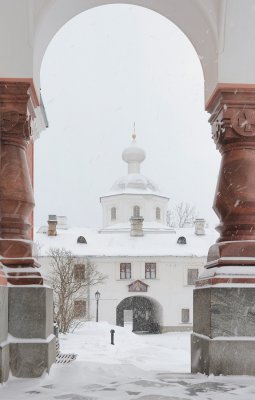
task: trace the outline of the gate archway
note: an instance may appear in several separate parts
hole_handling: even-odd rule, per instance
[[[249,339],[242,342],[241,357],[235,357],[239,334],[242,338],[244,323],[233,324],[233,317],[244,315],[249,305],[250,293],[254,283],[254,274],[240,276],[240,267],[254,264],[255,221],[254,178],[255,152],[255,139],[254,110],[255,106],[254,83],[254,54],[251,50],[251,39],[254,35],[253,13],[251,6],[244,7],[242,1],[230,2],[225,1],[179,0],[166,1],[152,0],[121,0],[125,3],[148,7],[170,19],[183,31],[194,45],[202,63],[205,79],[206,98],[213,94],[207,105],[211,118],[214,139],[223,157],[215,199],[214,207],[221,220],[218,229],[221,235],[217,244],[210,249],[207,268],[226,266],[231,268],[228,276],[215,271],[215,276],[210,275],[200,284],[206,286],[205,291],[197,290],[197,313],[196,327],[193,345],[193,372],[242,374],[252,372],[250,364],[252,357]],[[7,379],[9,368],[9,352],[13,376],[39,376],[53,361],[44,354],[53,354],[50,347],[55,346],[50,323],[52,319],[52,301],[49,297],[49,288],[45,287],[32,254],[32,244],[28,235],[29,217],[33,208],[33,193],[27,163],[28,156],[26,152],[27,143],[31,140],[30,133],[31,113],[34,120],[40,120],[37,116],[39,101],[34,92],[34,87],[39,94],[39,73],[43,54],[52,37],[63,24],[78,13],[95,6],[109,4],[109,0],[61,0],[26,2],[16,0],[11,2],[1,2],[1,80],[0,84],[1,144],[1,272],[1,304],[0,316],[4,328],[1,332],[0,379]],[[215,333],[209,323],[206,332],[201,321],[201,304],[209,322],[213,316],[212,293],[218,283],[224,283],[225,296],[230,302],[227,316],[222,312],[224,324],[219,323],[220,330],[216,332],[217,337],[225,336],[227,330],[230,342],[220,342],[216,345],[212,338]],[[244,293],[240,296],[239,287],[233,288],[233,284],[252,284],[250,288],[243,287]],[[37,339],[36,345],[31,336],[28,320],[33,328],[33,338]],[[247,338],[254,327],[247,325]],[[8,331],[12,338],[12,342],[8,342]],[[16,324],[17,315],[21,315],[20,321]],[[9,351],[11,346],[15,346],[15,351]],[[36,301],[47,297],[47,301]],[[247,67],[243,69],[243,59]],[[24,351],[24,338],[27,342]],[[11,285],[7,289],[7,280]],[[250,321],[246,317],[245,324]],[[200,351],[201,357],[196,357]]]
[[[118,305],[116,309],[116,324],[119,326],[124,326],[125,321],[124,314],[126,310],[132,311],[132,331],[137,332],[158,333],[160,332],[162,317],[162,306],[155,300],[151,298],[143,296],[131,296],[122,300]]]

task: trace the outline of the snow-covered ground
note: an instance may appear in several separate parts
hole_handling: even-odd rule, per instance
[[[77,359],[68,365],[54,365],[49,373],[38,379],[23,379],[11,378],[8,382],[0,387],[0,400],[26,400],[30,399],[47,400],[59,399],[68,400],[95,400],[102,399],[123,400],[127,399],[154,400],[188,400],[194,397],[198,400],[227,400],[231,399],[254,400],[255,396],[255,377],[218,377],[189,374],[190,366],[190,333],[170,333],[159,335],[135,335],[127,329],[110,325],[105,322],[96,323],[88,322],[74,333],[61,337],[61,351],[68,353],[78,353]],[[110,329],[115,329],[115,346],[110,344]]]

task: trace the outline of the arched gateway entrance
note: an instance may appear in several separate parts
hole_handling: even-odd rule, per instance
[[[194,305],[194,333],[192,345],[192,371],[219,374],[255,374],[254,359],[255,355],[254,342],[254,318],[253,306],[255,273],[255,181],[254,177],[255,159],[255,125],[254,120],[255,98],[255,59],[250,44],[255,32],[253,20],[253,4],[249,0],[245,8],[242,1],[231,2],[210,0],[206,1],[173,0],[169,1],[123,0],[122,3],[130,3],[150,8],[173,21],[184,32],[194,45],[202,64],[205,78],[206,109],[212,116],[210,120],[214,140],[222,155],[222,161],[214,204],[214,208],[220,219],[218,242],[209,251],[207,269],[211,272],[197,283],[204,288],[195,290]],[[0,196],[0,250],[1,254],[0,275],[0,381],[7,381],[10,367],[14,376],[26,377],[39,376],[54,363],[54,340],[52,325],[52,292],[45,285],[32,254],[32,242],[29,234],[31,214],[34,206],[33,191],[28,166],[29,156],[27,145],[31,140],[31,127],[35,132],[43,115],[40,111],[39,84],[40,67],[44,52],[53,35],[71,18],[93,6],[120,2],[104,0],[59,0],[31,2],[14,0],[1,2],[0,9],[1,50],[0,81],[0,131],[1,135]],[[249,272],[241,267],[248,266]]]
[[[162,308],[158,302],[151,298],[143,296],[131,296],[122,300],[118,305],[116,309],[116,324],[119,326],[125,326],[126,323],[129,323],[133,332],[155,333],[159,333],[160,331]]]

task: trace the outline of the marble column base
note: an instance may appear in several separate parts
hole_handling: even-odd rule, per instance
[[[195,288],[194,293],[194,332],[191,338],[191,369],[192,373],[200,373],[220,375],[255,375],[255,300],[255,287],[229,287],[213,287]]]
[[[39,286],[31,286],[10,286],[8,289],[9,293],[8,298],[8,333],[14,337],[27,339],[31,338],[36,339],[47,339],[49,335],[53,334],[53,290],[50,288],[38,285]]]
[[[237,338],[211,339],[207,337],[203,337],[195,333],[191,335],[191,373],[202,373],[208,375],[212,374],[217,375],[250,375],[255,376],[255,340],[243,339],[243,337]]]
[[[55,361],[56,356],[55,341],[55,337],[53,334],[53,293],[52,289],[39,285],[37,286],[12,286],[8,288],[8,324],[10,347],[10,369],[13,375],[17,377],[39,377],[45,371],[49,371],[50,367]]]
[[[32,341],[28,340],[19,342],[14,340],[10,343],[10,369],[13,376],[23,378],[29,378],[40,377],[45,371],[49,372],[51,365],[55,362],[56,356],[56,339],[54,335],[50,335],[46,340],[37,340]]]

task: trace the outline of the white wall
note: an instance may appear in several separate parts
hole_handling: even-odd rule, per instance
[[[82,12],[96,6],[117,3],[135,4],[149,8],[161,14],[176,24],[189,38],[196,49],[201,60],[206,79],[206,91],[211,92],[217,80],[217,11],[215,7],[215,1],[207,1],[210,6],[210,11],[205,8],[202,1],[192,2],[188,0],[173,0],[169,2],[158,0],[121,0],[77,0],[73,1],[67,0],[18,0],[8,1],[3,0],[0,4],[0,40],[1,54],[0,77],[11,78],[33,78],[38,94],[40,86],[40,68],[44,53],[50,41],[57,31],[70,19]]]
[[[31,8],[29,2],[26,0],[12,0],[10,1],[1,1],[0,6],[0,43],[1,53],[0,74],[0,78],[33,78],[33,42],[32,38],[33,26],[33,14],[31,14]]]
[[[99,305],[99,319],[107,321],[112,324],[116,324],[116,308],[119,303],[127,297],[137,295],[142,296],[146,296],[157,301],[162,307],[162,325],[165,327],[180,328],[191,328],[193,317],[193,286],[187,286],[187,272],[188,268],[198,268],[201,273],[206,262],[206,257],[169,257],[93,257],[89,259],[97,265],[97,269],[108,277],[104,284],[93,286],[90,291],[90,315],[92,320],[95,320],[96,312],[96,304],[94,294],[97,290],[101,293]],[[140,292],[128,292],[128,285],[138,279],[149,285],[148,291],[144,293]],[[157,279],[145,279],[145,262],[156,262],[157,266]],[[131,279],[120,279],[120,262],[131,262]],[[181,308],[186,308],[190,309],[190,324],[184,324],[181,321]],[[42,256],[39,260],[42,266],[42,271],[46,274],[49,270],[49,259]]]
[[[254,0],[233,0],[235,1],[229,0],[226,3],[225,15],[223,16],[221,38],[219,50],[219,82],[234,83],[248,83],[255,84],[255,53],[252,48],[255,35],[255,26],[254,22],[255,16],[255,4]]]
[[[173,0],[169,2],[158,0],[122,0],[121,3],[134,4],[149,8],[163,15],[177,25],[187,36],[196,49],[204,71],[206,99],[207,100],[218,82],[225,83],[246,83],[255,84],[255,54],[251,47],[255,36],[254,15],[255,17],[254,0],[199,0],[195,1],[185,0]],[[70,19],[76,15],[92,7],[112,3],[120,3],[118,0],[78,0],[74,1],[66,0],[18,0],[6,1],[2,0],[0,4],[0,39],[1,55],[0,78],[33,78],[38,92],[40,85],[40,72],[41,62],[45,51],[54,34]]]
[[[196,49],[204,71],[206,99],[210,96],[217,82],[226,83],[255,83],[255,54],[251,47],[255,32],[254,15],[255,17],[254,0],[237,0],[233,1],[225,0],[200,0],[196,1],[184,0],[173,0],[169,2],[157,0],[122,0],[121,3],[140,5],[154,10],[174,22],[188,37]],[[40,85],[40,72],[41,62],[45,51],[54,34],[70,19],[76,15],[92,7],[112,3],[120,3],[118,0],[78,0],[74,1],[66,0],[39,0],[35,1],[27,0],[0,1],[0,39],[1,55],[0,78],[33,78],[38,92]]]
[[[125,194],[123,195],[118,195],[105,197],[101,198],[101,202],[103,211],[103,228],[112,225],[122,223],[129,223],[130,218],[133,214],[133,207],[136,205],[140,207],[140,214],[144,219],[145,222],[159,222],[166,225],[166,214],[168,203],[168,199],[154,195],[129,195]],[[117,216],[116,220],[111,220],[111,207],[116,207],[117,211]],[[159,207],[161,210],[161,219],[156,221],[156,207]]]

